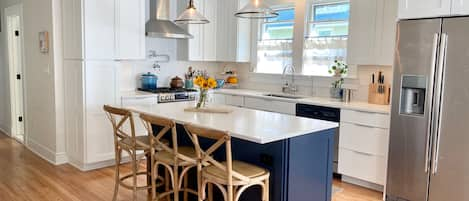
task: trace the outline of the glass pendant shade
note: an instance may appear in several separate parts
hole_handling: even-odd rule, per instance
[[[236,11],[235,16],[241,18],[260,19],[277,17],[279,14],[277,13],[267,5],[261,0],[250,0],[250,2],[245,6],[237,12]]]
[[[178,24],[206,24],[211,22],[206,18],[199,12],[196,9],[192,0],[189,1],[189,5],[187,8],[174,22]]]

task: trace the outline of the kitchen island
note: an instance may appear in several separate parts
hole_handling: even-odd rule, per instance
[[[194,102],[175,103],[132,106],[126,107],[136,113],[143,113],[173,119],[180,125],[187,124],[193,124],[213,129],[228,131],[232,137],[233,159],[244,161],[266,168],[271,172],[270,185],[270,201],[327,201],[331,200],[332,178],[332,167],[334,139],[334,129],[338,127],[338,123],[304,118],[288,115],[230,106],[220,105],[215,107],[223,107],[232,111],[225,114],[185,112],[185,108],[194,106]],[[260,193],[247,191],[240,200],[260,200]],[[178,126],[178,133],[184,131]],[[184,137],[184,134],[177,137]]]

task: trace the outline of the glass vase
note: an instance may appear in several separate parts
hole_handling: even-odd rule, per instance
[[[200,89],[199,91],[199,95],[197,100],[196,103],[196,108],[198,109],[206,107],[207,103],[208,95],[208,90],[206,89]]]

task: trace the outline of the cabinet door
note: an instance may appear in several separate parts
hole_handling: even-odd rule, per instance
[[[85,64],[85,97],[86,119],[86,138],[86,163],[91,163],[105,161],[114,158],[114,151],[113,132],[111,124],[107,118],[102,108],[104,104],[117,105],[119,102],[117,96],[117,84],[116,67],[115,62],[103,61],[87,61]]]
[[[82,30],[82,7],[81,0],[62,0],[62,9],[66,11],[62,13],[63,19],[62,18],[63,42],[63,49],[64,59],[83,59]]]
[[[116,59],[145,59],[145,0],[116,0],[116,10],[115,14],[116,20],[116,29],[115,33],[116,41]]]
[[[443,16],[449,16],[451,11],[451,0],[399,0],[399,13],[398,15],[400,19],[423,18]]]
[[[377,24],[376,33],[377,34],[376,39],[377,44],[375,48],[376,48],[376,64],[386,66],[392,66],[394,61],[394,54],[396,37],[397,19],[397,15],[398,5],[397,1],[379,0],[378,8],[382,8],[382,12],[377,12],[380,20]]]
[[[355,65],[356,64],[376,64],[374,61],[375,50],[376,30],[376,22],[377,0],[350,0],[350,13],[349,34],[347,56],[347,63]]]
[[[85,0],[84,7],[84,32],[85,34],[84,38],[85,44],[85,59],[114,59],[115,53],[115,7],[115,0]]]
[[[222,94],[211,94],[210,102],[212,102],[216,104],[226,104],[226,96]]]
[[[204,61],[216,61],[217,59],[217,24],[217,10],[218,6],[217,1],[219,0],[204,0],[204,10],[203,14],[210,22],[210,23],[202,25],[204,31],[203,32],[203,39],[204,53],[203,51],[204,57]]]
[[[451,14],[454,15],[468,15],[469,13],[469,0],[452,0],[452,5]]]

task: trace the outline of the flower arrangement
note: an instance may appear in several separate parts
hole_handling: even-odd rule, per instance
[[[333,65],[329,68],[328,72],[334,76],[332,77],[336,77],[340,79],[335,80],[332,84],[330,94],[331,92],[331,97],[336,98],[341,98],[343,93],[342,86],[344,82],[344,78],[343,78],[348,72],[348,65],[341,61],[335,60]]]
[[[212,89],[217,87],[217,83],[215,79],[211,77],[205,76],[197,76],[195,80],[194,79],[194,84],[199,87],[199,97],[198,101],[196,105],[196,108],[199,108],[204,107],[207,100],[207,96],[209,88],[210,89]]]

